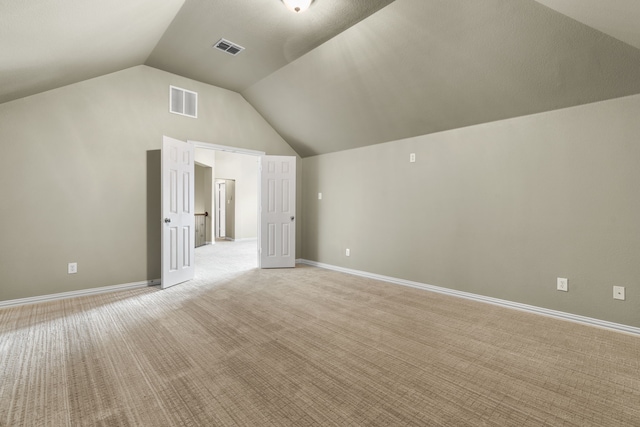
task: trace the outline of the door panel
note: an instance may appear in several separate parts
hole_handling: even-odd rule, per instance
[[[195,179],[194,174],[194,148],[192,144],[187,143],[164,136],[162,152],[162,274],[161,288],[166,288],[193,278],[195,271],[194,261],[195,249],[194,245],[195,235],[194,192]]]
[[[261,210],[260,233],[261,240],[260,257],[260,268],[282,268],[295,267],[295,244],[296,168],[296,157],[290,156],[261,156]]]

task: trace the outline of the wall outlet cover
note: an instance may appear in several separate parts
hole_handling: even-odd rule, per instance
[[[557,278],[557,290],[560,291],[568,292],[568,279],[566,278]]]
[[[77,263],[73,262],[75,263],[68,263],[68,274],[76,274],[77,272]]]

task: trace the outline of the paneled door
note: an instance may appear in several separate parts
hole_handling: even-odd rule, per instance
[[[295,221],[296,211],[296,156],[261,156],[261,181],[260,260],[260,268],[282,268],[295,267],[295,253],[296,231]]]
[[[166,288],[193,279],[195,271],[194,259],[195,251],[194,176],[194,148],[193,144],[163,136],[162,156],[162,250],[161,288]]]

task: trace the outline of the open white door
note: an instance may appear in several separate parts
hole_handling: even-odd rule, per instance
[[[195,271],[194,259],[195,251],[194,175],[194,145],[164,136],[163,135],[162,157],[162,259],[161,288],[166,288],[188,280],[193,279]]]
[[[295,220],[296,198],[296,156],[261,156],[261,183],[260,254],[260,268],[282,268],[295,267],[295,253],[296,231]]]

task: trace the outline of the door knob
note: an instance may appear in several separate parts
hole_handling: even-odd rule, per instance
[[[171,219],[169,218],[165,218],[164,221],[166,223],[170,223],[171,221]]]
[[[295,217],[293,216],[290,217],[291,221],[294,221]]]

